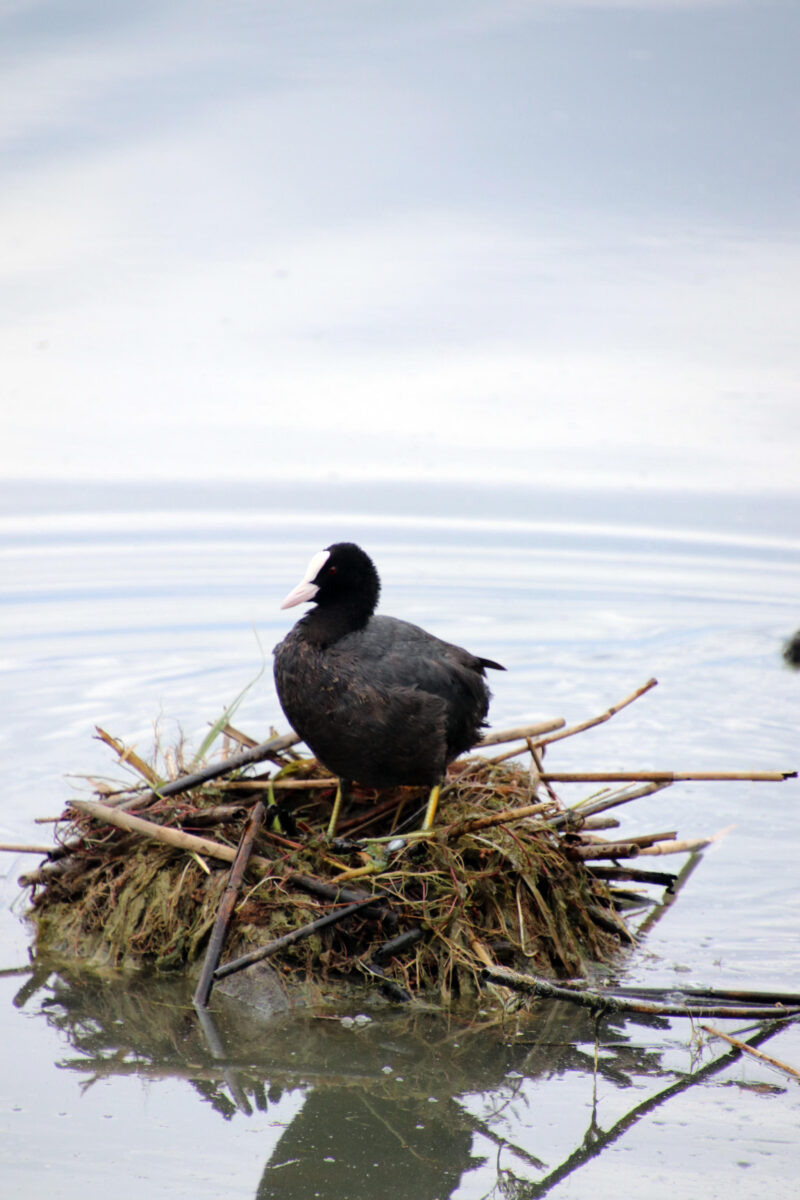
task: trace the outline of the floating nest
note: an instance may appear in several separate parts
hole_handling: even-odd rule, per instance
[[[670,785],[674,773],[569,776],[546,774],[542,760],[547,743],[600,723],[653,686],[652,681],[606,713],[566,730],[562,720],[490,736],[479,754],[452,763],[442,795],[437,827],[428,835],[417,833],[426,789],[354,790],[334,843],[324,837],[337,782],[316,760],[297,755],[293,734],[256,744],[221,720],[214,730],[222,744],[211,766],[184,762],[182,746],[145,762],[118,740],[98,731],[140,783],[125,788],[91,780],[95,799],[73,799],[57,826],[56,843],[45,863],[19,881],[30,890],[37,954],[55,953],[115,967],[145,966],[160,972],[199,970],[216,926],[216,968],[223,939],[225,963],[213,978],[219,979],[237,957],[266,958],[283,994],[292,1002],[340,995],[349,983],[376,985],[395,1001],[418,997],[441,1004],[487,998],[486,970],[497,964],[554,978],[585,976],[636,940],[629,916],[654,902],[640,893],[646,885],[670,889],[676,875],[640,867],[641,855],[697,850],[711,839],[680,843],[673,831],[617,840],[599,832],[619,824],[607,810]],[[590,795],[569,808],[557,797],[554,782],[595,781]],[[488,754],[505,740],[511,749]]]

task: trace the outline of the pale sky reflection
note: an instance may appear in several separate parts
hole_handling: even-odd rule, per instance
[[[400,16],[355,3],[324,19],[305,10],[232,3],[225,11],[170,5],[117,15],[87,2],[74,22],[63,5],[21,5],[6,20],[3,122],[9,153],[0,203],[4,321],[0,333],[5,395],[0,470],[6,478],[157,478],[414,477],[568,484],[797,491],[800,436],[797,197],[792,174],[800,87],[785,72],[787,8],[714,5],[550,5],[440,6],[435,17],[413,5]],[[681,71],[691,104],[659,85]],[[743,65],[761,72],[744,94],[738,84]],[[560,55],[564,76],[547,67],[548,52]]]

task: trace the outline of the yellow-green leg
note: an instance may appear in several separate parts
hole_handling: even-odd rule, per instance
[[[336,794],[327,832],[327,838],[331,841],[335,837],[343,803],[349,792],[349,783],[339,776]]]
[[[423,831],[430,831],[433,827],[441,790],[441,784],[436,784],[430,792],[427,808],[422,828]]]

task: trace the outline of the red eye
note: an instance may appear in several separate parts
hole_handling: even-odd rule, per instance
[[[328,572],[329,575],[335,575],[337,572],[337,568],[334,564],[334,566],[329,567]]]

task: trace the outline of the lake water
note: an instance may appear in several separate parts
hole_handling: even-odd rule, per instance
[[[315,549],[335,538],[353,538],[370,548],[383,575],[383,607],[505,663],[509,671],[495,679],[492,719],[498,727],[553,714],[575,721],[597,714],[655,674],[660,686],[601,728],[551,748],[553,769],[782,769],[798,767],[799,677],[781,661],[781,643],[800,622],[800,518],[795,500],[748,503],[704,496],[642,497],[502,488],[328,486],[231,488],[7,487],[2,491],[3,753],[7,783],[2,812],[2,841],[41,841],[49,832],[32,818],[58,813],[71,790],[65,772],[116,774],[109,755],[92,737],[95,723],[147,749],[156,717],[166,741],[180,728],[194,740],[257,673],[293,617],[277,607]],[[521,1195],[617,1196],[621,1179],[649,1196],[794,1195],[800,1098],[796,1084],[756,1062],[732,1062],[686,1086],[686,1076],[721,1056],[720,1042],[701,1050],[687,1020],[608,1020],[601,1024],[595,1122],[611,1136],[591,1151],[594,1036],[590,1020],[554,1005],[482,1032],[464,1023],[363,1004],[374,1021],[361,1027],[299,1016],[270,1031],[227,1009],[218,1015],[222,1060],[209,1053],[179,981],[104,981],[25,971],[27,939],[15,881],[30,859],[5,855],[2,861],[3,1180],[8,1197],[99,1195],[111,1187],[121,1196],[372,1196],[388,1180],[398,1196],[482,1197],[518,1178]],[[734,826],[701,860],[677,899],[620,967],[627,981],[673,987],[795,988],[800,969],[796,851],[798,782],[682,784],[621,810],[622,834],[669,827],[694,837]],[[244,700],[236,722],[258,739],[283,723],[268,670]],[[770,1038],[764,1051],[798,1065],[800,1033],[791,1027]]]
[[[800,676],[781,661],[781,645],[800,625],[799,6],[777,0],[408,0],[405,4],[158,0],[15,0],[0,11],[0,360],[1,841],[41,842],[76,784],[66,774],[116,774],[95,724],[147,750],[154,735],[193,739],[267,666],[245,697],[236,722],[257,738],[282,722],[270,679],[270,650],[293,618],[277,607],[317,548],[346,537],[363,543],[382,571],[384,608],[507,665],[493,681],[495,726],[555,715],[574,722],[601,712],[655,675],[660,685],[599,729],[554,745],[548,761],[561,769],[797,769],[800,754]],[[594,1083],[594,1029],[579,1015],[546,1005],[498,1031],[382,1007],[362,1026],[299,1015],[272,1029],[220,1011],[216,1057],[176,982],[31,975],[17,879],[35,858],[0,857],[0,1163],[3,1197],[359,1196],[616,1198],[622,1189],[658,1200],[680,1196],[795,1199],[800,1108],[796,1082],[753,1061],[731,1061],[683,1020],[603,1022]],[[628,982],[799,990],[798,782],[678,785],[621,811],[622,832],[677,828],[686,838],[725,830],[619,970]],[[800,1067],[798,1027],[773,1032],[763,1050]]]

